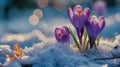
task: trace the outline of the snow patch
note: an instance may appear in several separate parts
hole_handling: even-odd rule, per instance
[[[6,66],[8,66],[10,64],[14,65],[12,67],[16,66],[20,67],[25,64],[32,64],[33,67],[40,67],[38,66],[43,67],[43,66],[45,67],[49,67],[47,66],[52,67],[89,67],[87,66],[94,67],[108,67],[110,65],[114,65],[114,60],[97,61],[93,61],[93,59],[103,57],[112,57],[114,55],[118,55],[119,52],[120,54],[120,52],[119,48],[115,50],[114,47],[115,47],[117,43],[119,47],[120,42],[119,44],[120,39],[120,35],[115,36],[114,40],[104,39],[102,38],[100,41],[99,47],[98,45],[97,48],[91,49],[87,52],[85,53],[87,54],[83,54],[79,53],[77,49],[74,49],[72,45],[67,43],[63,44],[57,43],[54,37],[49,37],[49,38],[44,35],[41,31],[37,30],[36,30],[31,33],[27,34],[27,35],[31,36],[35,35],[39,37],[37,38],[41,40],[41,42],[39,43],[35,43],[31,46],[33,47],[27,47],[27,45],[24,49],[23,47],[24,54],[20,57],[15,60],[15,63],[11,61],[12,62],[7,61],[3,64]],[[1,52],[8,51],[10,53],[13,51],[10,49],[10,45],[0,45],[0,50]],[[32,38],[24,35],[26,39],[29,38],[27,39]],[[14,35],[10,35],[8,36],[12,36]],[[20,36],[22,35],[18,35],[16,36]],[[117,62],[120,60],[115,61]],[[3,39],[5,39],[4,37]]]

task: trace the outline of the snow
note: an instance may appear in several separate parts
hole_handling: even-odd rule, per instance
[[[22,67],[19,62],[15,61],[11,61],[13,62],[6,62],[3,64],[7,67]]]
[[[11,34],[4,36],[6,37],[1,38],[2,41],[10,41],[17,40],[18,42],[20,41],[24,41],[30,39],[31,39],[36,36],[37,36],[39,40],[41,40],[42,41],[38,43],[34,43],[31,47],[25,46],[27,47],[22,48],[24,52],[24,54],[20,57],[13,61],[5,61],[5,62],[0,64],[0,65],[4,64],[3,65],[11,67],[21,67],[22,65],[29,64],[27,65],[32,64],[33,67],[51,67],[89,67],[107,67],[114,64],[114,60],[102,60],[94,61],[93,59],[97,58],[106,57],[112,57],[114,55],[120,55],[120,47],[117,48],[119,49],[114,49],[114,48],[117,44],[118,46],[120,45],[119,43],[120,39],[120,35],[116,35],[114,39],[112,40],[111,40],[107,38],[101,38],[99,46],[96,47],[98,48],[91,49],[84,53],[83,54],[78,51],[77,49],[73,48],[72,44],[66,43],[65,44],[57,43],[57,42],[54,37],[47,37],[39,30],[34,30],[33,32],[25,34]],[[0,53],[4,52],[10,54],[12,54],[12,50],[9,44],[7,45],[0,45]],[[23,37],[24,40],[20,40],[19,37]],[[7,36],[10,37],[10,38],[11,40],[8,40]],[[119,60],[116,60],[115,63],[119,62]],[[13,37],[13,39],[12,40],[11,38]]]
[[[42,10],[44,11],[43,19],[40,19],[38,25],[34,26],[30,26],[32,25],[28,22],[29,15],[30,16],[33,11],[33,9],[31,10],[25,10],[21,12],[17,8],[13,8],[10,12],[10,20],[6,21],[2,19],[0,21],[2,23],[0,26],[0,36],[4,36],[1,38],[0,39],[0,67],[3,65],[6,67],[21,67],[24,65],[31,65],[31,63],[33,67],[111,67],[116,64],[119,64],[120,60],[119,59],[115,60],[114,59],[110,60],[98,60],[94,61],[93,59],[98,58],[110,57],[118,55],[120,55],[120,38],[120,34],[115,36],[111,39],[112,38],[101,38],[99,46],[96,47],[98,48],[91,49],[84,53],[80,53],[77,48],[73,48],[73,43],[67,44],[69,43],[64,44],[58,43],[57,42],[54,37],[54,31],[55,27],[64,26],[70,26],[75,32],[75,30],[69,20],[67,15],[66,15],[66,11],[64,12],[55,12],[55,10],[49,7]],[[110,10],[107,12],[109,16],[105,17],[106,23],[106,28],[112,27],[114,29],[109,29],[104,31],[108,36],[112,31],[112,35],[114,32],[119,33],[119,29],[118,28],[114,28],[114,24],[118,25],[117,27],[119,26],[120,18],[119,20],[120,14],[120,12],[115,13],[109,13]],[[13,46],[15,43],[19,43],[20,45],[20,46],[24,52],[22,56],[17,58],[13,61],[7,61],[7,60],[3,54],[3,52],[4,52],[10,55],[13,55]],[[8,3],[3,3],[1,4],[2,8]],[[115,9],[114,12],[117,12],[115,11],[119,8],[113,8],[112,10],[114,9]],[[49,15],[50,16],[45,16],[48,14],[48,10],[50,12]],[[114,49],[115,46],[119,46],[117,49]],[[62,16],[62,14],[66,16],[67,16],[67,20],[66,17]],[[3,24],[6,22],[7,26]],[[5,0],[3,1],[7,1],[9,0]],[[12,15],[15,14],[15,16]],[[32,32],[30,31],[33,30]],[[30,33],[25,33],[28,32]],[[15,33],[17,34],[12,34]],[[22,19],[21,17],[22,15]]]

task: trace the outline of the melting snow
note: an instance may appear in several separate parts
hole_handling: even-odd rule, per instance
[[[98,47],[97,45],[97,48],[91,49],[86,52],[87,53],[82,54],[77,50],[72,48],[71,44],[65,43],[67,44],[63,44],[57,43],[54,37],[51,37],[47,38],[41,31],[37,30],[36,30],[31,33],[25,34],[17,34],[19,35],[10,34],[0,39],[2,41],[11,41],[15,40],[20,41],[24,41],[32,38],[33,37],[37,36],[40,41],[41,39],[41,42],[32,44],[32,47],[28,47],[25,44],[26,47],[23,48],[24,54],[20,57],[16,59],[13,61],[5,61],[3,64],[3,59],[0,59],[0,63],[1,67],[2,65],[10,67],[22,67],[22,65],[28,64],[32,64],[33,67],[89,67],[106,67],[117,64],[119,61],[119,59],[115,60],[94,60],[92,59],[103,57],[112,57],[114,55],[120,55],[120,47],[119,47],[116,49],[114,49],[115,45],[120,46],[120,35],[115,36],[114,40],[104,39],[102,38]],[[7,45],[0,45],[0,49],[1,57],[4,58],[6,57],[2,56],[2,52],[5,52],[9,54],[12,54],[12,51],[9,44]],[[20,40],[19,38],[20,36]]]

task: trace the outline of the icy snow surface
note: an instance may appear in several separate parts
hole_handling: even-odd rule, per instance
[[[24,53],[22,56],[22,57],[15,59],[17,60],[11,61],[5,61],[5,57],[2,55],[0,55],[1,57],[0,61],[0,65],[4,65],[10,67],[21,67],[21,64],[32,64],[33,66],[34,67],[105,67],[117,64],[118,62],[119,64],[119,59],[115,60],[94,60],[92,59],[99,58],[112,57],[114,55],[120,55],[120,47],[119,47],[116,49],[114,49],[115,45],[120,46],[120,35],[116,35],[115,38],[111,39],[107,38],[102,38],[98,47],[93,49],[88,50],[86,53],[82,54],[78,51],[74,49],[73,50],[72,44],[68,44],[68,43],[65,44],[57,43],[54,37],[55,36],[47,38],[40,30],[35,30],[31,33],[25,34],[12,34],[6,35],[6,37],[1,38],[2,43],[3,42],[6,41],[6,42],[10,41],[11,42],[15,41],[19,42],[23,42],[27,40],[31,39],[35,37],[38,37],[38,40],[41,40],[37,43],[33,43],[30,47],[29,45],[28,47],[26,43],[25,45],[26,45],[23,49]],[[8,44],[1,44],[0,47],[0,53],[5,52],[9,54],[12,54],[12,47]]]

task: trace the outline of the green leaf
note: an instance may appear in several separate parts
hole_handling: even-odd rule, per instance
[[[83,43],[86,47],[86,42],[87,38],[88,34],[87,36],[87,31],[85,29],[84,34],[84,42]]]
[[[69,32],[73,39],[75,43],[79,50],[80,50],[80,48],[79,44],[77,40],[70,27],[69,28]]]
[[[99,44],[100,38],[101,38],[101,34],[99,34],[97,38],[97,41],[96,46],[100,45]]]
[[[90,40],[88,40],[86,46],[86,51],[88,49]]]

